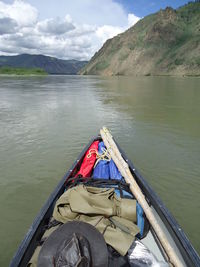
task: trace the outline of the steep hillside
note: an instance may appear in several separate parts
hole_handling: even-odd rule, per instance
[[[200,5],[199,1],[191,2],[186,5],[175,10],[169,7],[154,14],[147,16],[125,32],[113,38],[106,41],[102,48],[98,51],[84,68],[80,72],[80,74],[115,75],[200,75]]]
[[[41,55],[37,55],[21,54],[23,55],[11,56],[0,56],[0,67],[5,66],[21,68],[38,68],[42,69],[48,73],[51,74],[77,74],[78,71],[87,63],[86,61],[68,60],[63,60],[52,57]]]

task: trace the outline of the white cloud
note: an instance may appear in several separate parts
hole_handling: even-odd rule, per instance
[[[60,17],[49,19],[45,19],[47,20],[42,21],[37,24],[38,30],[44,33],[53,34],[58,35],[63,34],[74,29],[75,29],[75,27],[72,22],[71,18],[68,14],[64,19],[61,19]]]
[[[137,22],[139,18],[132,14],[127,15],[120,5],[111,0],[84,0],[84,6],[82,0],[65,1],[65,14],[60,13],[60,17],[54,16],[41,19],[39,12],[36,8],[30,4],[31,0],[28,3],[21,0],[16,0],[11,4],[6,4],[0,1],[0,54],[16,54],[20,53],[43,54],[57,57],[65,59],[70,59],[89,60],[93,55],[103,44],[106,40],[122,32]],[[64,0],[59,0],[59,6],[63,7]],[[39,2],[44,4],[47,0],[44,0]],[[81,6],[76,7],[77,1]],[[74,9],[78,10],[75,15]],[[80,15],[84,11],[84,15]],[[80,16],[82,20],[81,23]]]
[[[74,21],[78,24],[86,24],[99,26],[108,25],[116,26],[121,27],[127,25],[127,14],[122,5],[118,3],[114,0],[71,0],[73,1],[67,0],[25,0],[30,3],[40,11],[39,18],[41,20],[48,18],[63,17],[67,14],[70,14]]]
[[[23,1],[19,0],[16,0],[12,3],[14,4],[6,4],[0,1],[0,13],[6,17],[10,17],[10,18],[15,20],[20,26],[27,26],[32,25],[37,22],[38,13],[37,9],[29,4]]]
[[[16,29],[17,25],[16,21],[11,18],[7,17],[3,17],[1,18],[0,16],[0,35],[12,33],[14,33]]]
[[[75,28],[74,30],[67,33],[67,36],[70,37],[82,36],[84,35],[88,36],[95,33],[97,28],[97,26],[96,25],[80,24],[75,23],[74,26],[75,24]]]
[[[104,43],[106,40],[111,38],[124,31],[125,30],[121,27],[116,27],[108,25],[103,25],[105,26],[99,27],[97,28],[96,33],[97,37]]]
[[[140,18],[135,15],[131,13],[129,14],[128,15],[128,26],[130,27],[137,23],[140,19]]]

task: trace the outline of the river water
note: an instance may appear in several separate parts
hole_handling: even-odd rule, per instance
[[[135,164],[136,168],[141,172],[160,197],[184,230],[196,249],[200,254],[200,109],[200,78],[168,77],[112,77],[108,78],[85,76],[48,76],[46,77],[0,77],[0,266],[7,266],[13,254],[41,207],[65,172],[77,157],[79,153],[92,136],[96,135],[103,125],[107,126],[128,156]]]

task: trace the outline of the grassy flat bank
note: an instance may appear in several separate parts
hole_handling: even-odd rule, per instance
[[[39,68],[22,68],[6,67],[0,67],[0,74],[5,75],[47,75],[47,71],[46,73],[43,69]]]

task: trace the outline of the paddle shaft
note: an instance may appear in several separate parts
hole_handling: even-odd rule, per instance
[[[159,224],[157,220],[145,198],[145,197],[140,188],[137,184],[130,170],[128,165],[122,157],[109,131],[104,127],[103,128],[100,132],[100,133],[105,145],[107,148],[113,160],[124,178],[127,183],[130,184],[130,189],[137,200],[142,207],[149,221],[158,237],[158,238],[164,249],[169,258],[170,263],[171,263],[176,267],[183,267],[183,264],[175,253],[173,248],[169,242],[165,234]]]

